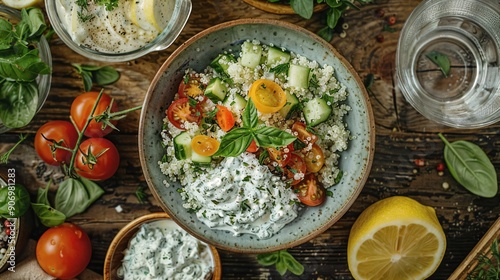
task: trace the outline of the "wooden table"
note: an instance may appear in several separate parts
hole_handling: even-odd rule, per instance
[[[443,160],[443,144],[436,134],[442,132],[451,140],[463,139],[475,142],[483,148],[497,169],[500,170],[499,135],[500,123],[482,129],[466,130],[453,129],[439,125],[424,118],[409,105],[394,85],[395,54],[399,33],[410,12],[421,1],[413,0],[377,0],[375,4],[366,5],[359,10],[352,9],[346,13],[345,22],[348,26],[345,38],[336,35],[331,42],[354,67],[362,79],[373,73],[375,80],[369,92],[376,121],[376,151],[370,176],[362,192],[350,210],[332,227],[311,241],[289,250],[305,267],[305,273],[299,277],[287,273],[283,279],[352,279],[346,261],[346,250],[349,231],[356,218],[366,207],[383,198],[396,195],[408,196],[435,208],[439,219],[446,233],[448,245],[444,259],[431,279],[446,279],[458,266],[497,218],[500,212],[500,196],[488,199],[473,195],[461,187],[446,170],[440,177],[434,166]],[[106,192],[88,211],[69,219],[87,231],[92,241],[93,255],[89,268],[102,274],[103,262],[107,249],[116,232],[133,219],[148,213],[162,210],[147,189],[147,203],[141,205],[135,195],[138,186],[148,189],[140,167],[137,143],[138,120],[140,112],[136,110],[119,123],[120,132],[114,132],[109,137],[118,147],[122,158],[119,170],[113,178],[101,183]],[[165,51],[154,53],[130,62],[110,64],[121,72],[121,78],[116,84],[106,87],[106,92],[111,94],[123,108],[130,108],[141,104],[149,84],[159,67],[177,46],[195,34],[212,25],[240,18],[268,18],[279,19],[297,24],[315,32],[322,26],[318,15],[307,21],[296,15],[278,15],[266,13],[238,0],[193,0],[193,11],[187,25],[181,35],[172,46]],[[59,119],[68,120],[70,105],[73,99],[83,91],[83,83],[70,64],[75,63],[107,64],[88,60],[70,50],[55,36],[50,43],[53,57],[53,76],[51,93],[44,107],[29,126],[0,135],[0,153],[4,152],[18,140],[18,132],[30,133],[30,137],[12,155],[8,165],[22,175],[33,194],[37,187],[45,185],[49,177],[57,177],[58,170],[42,164],[35,154],[33,146],[33,134],[45,121]],[[221,251],[224,279],[280,279],[279,275],[273,267],[263,267],[258,264],[254,255],[244,255]],[[385,19],[377,16],[376,11],[380,8],[384,9],[386,16],[393,15],[398,19],[393,32],[383,31]],[[420,168],[414,164],[414,159],[423,159],[426,165]],[[120,214],[114,208],[119,205],[124,209]],[[376,38],[380,33],[385,38],[382,42]],[[40,234],[40,230],[34,233],[34,239]],[[442,188],[447,182],[449,189]]]

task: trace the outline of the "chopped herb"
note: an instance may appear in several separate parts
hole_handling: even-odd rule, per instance
[[[270,72],[274,73],[278,75],[279,74],[287,73],[290,65],[289,63],[285,63],[276,66],[270,69]]]
[[[498,239],[495,239],[492,243],[490,249],[490,254],[482,254],[477,257],[477,261],[478,263],[474,270],[469,274],[467,276],[466,280],[491,280],[500,279],[500,255],[499,248]]]
[[[437,51],[432,51],[428,53],[427,52],[426,57],[429,59],[437,66],[438,66],[442,73],[443,73],[444,77],[448,77],[451,68],[450,61],[447,55],[444,54]]]

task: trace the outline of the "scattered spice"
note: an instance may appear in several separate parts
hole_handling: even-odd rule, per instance
[[[376,16],[381,18],[385,16],[385,10],[381,8],[377,9],[375,12]]]
[[[414,164],[419,167],[421,167],[425,166],[425,160],[423,159],[414,159]]]
[[[395,16],[393,15],[388,17],[387,16],[386,22],[387,20],[388,25],[394,25],[396,22],[397,21]]]
[[[436,170],[439,172],[443,172],[445,168],[445,167],[444,163],[441,162],[436,165]]]
[[[377,41],[378,42],[380,43],[384,42],[384,38],[385,39],[383,34],[379,34],[375,37]]]

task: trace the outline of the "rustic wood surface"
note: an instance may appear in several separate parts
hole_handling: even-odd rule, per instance
[[[373,73],[375,80],[369,92],[376,121],[376,151],[370,176],[362,192],[350,210],[332,227],[311,241],[289,250],[305,267],[305,273],[299,277],[288,273],[282,277],[271,267],[263,267],[258,264],[254,255],[244,255],[221,251],[224,279],[352,279],[347,263],[346,252],[349,231],[356,218],[366,207],[383,198],[396,195],[406,195],[435,208],[446,235],[448,244],[444,259],[432,279],[447,279],[465,258],[498,217],[500,212],[500,196],[488,199],[473,195],[460,186],[447,171],[440,177],[435,169],[436,164],[443,161],[443,144],[436,134],[441,131],[451,140],[465,139],[477,143],[489,156],[497,170],[500,170],[499,135],[500,123],[482,129],[464,130],[448,128],[426,120],[407,103],[394,84],[395,55],[399,33],[406,19],[419,0],[376,0],[375,4],[366,5],[359,10],[349,10],[345,15],[346,35],[343,39],[337,33],[331,42],[354,67],[362,79]],[[101,183],[106,193],[88,211],[69,219],[87,231],[92,241],[93,255],[89,268],[101,274],[107,248],[117,231],[133,219],[150,212],[163,211],[147,189],[148,201],[144,204],[140,204],[134,193],[139,186],[148,189],[143,177],[138,157],[137,138],[138,123],[140,111],[135,111],[119,123],[120,132],[114,132],[108,138],[117,145],[121,155],[121,166],[113,178]],[[123,108],[141,105],[149,84],[159,67],[177,46],[195,34],[210,26],[239,18],[266,18],[279,19],[294,23],[315,32],[322,27],[321,16],[317,14],[311,20],[305,20],[296,15],[277,15],[264,12],[238,0],[193,0],[193,12],[182,34],[170,48],[129,62],[110,64],[121,72],[121,78],[116,84],[106,87],[106,92],[111,94]],[[70,63],[106,64],[87,59],[71,51],[55,36],[50,43],[54,63],[51,93],[44,107],[29,126],[0,135],[0,153],[4,152],[18,140],[18,132],[30,133],[30,137],[12,155],[8,167],[15,168],[33,193],[40,186],[44,186],[50,177],[58,178],[59,170],[43,165],[35,154],[33,146],[33,134],[45,121],[59,119],[68,120],[71,101],[84,90],[82,82]],[[386,15],[394,15],[397,19],[393,32],[383,31],[385,19],[377,16],[376,11],[380,8],[384,9]],[[418,167],[413,163],[413,159],[425,159],[425,167]],[[385,37],[382,43],[376,38],[380,33]],[[124,209],[120,214],[114,208],[119,205]],[[39,230],[33,234],[34,239],[40,234]],[[450,184],[448,189],[443,188],[443,183]]]

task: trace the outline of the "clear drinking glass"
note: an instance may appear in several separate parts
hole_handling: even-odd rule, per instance
[[[410,15],[401,32],[396,57],[396,77],[397,85],[407,100],[416,110],[429,119],[445,125],[461,128],[475,128],[489,125],[500,120],[500,0],[428,0],[421,3]]]

